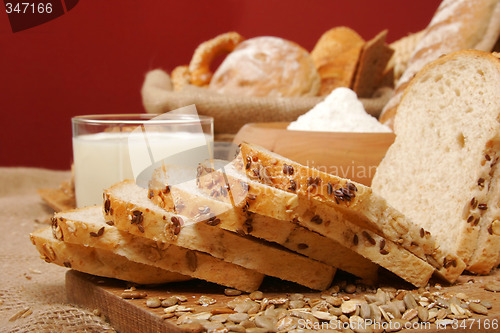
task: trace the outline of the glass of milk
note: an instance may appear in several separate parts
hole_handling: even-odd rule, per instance
[[[213,118],[192,113],[179,113],[169,112],[161,115],[143,114],[122,114],[77,116],[72,118],[74,173],[75,191],[77,207],[81,207],[103,203],[103,190],[125,179],[137,180],[149,169],[162,162],[167,160],[171,163],[179,160],[177,164],[195,167],[200,162],[212,157],[213,145]]]

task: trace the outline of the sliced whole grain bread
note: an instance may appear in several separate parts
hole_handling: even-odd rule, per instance
[[[377,279],[379,266],[335,241],[303,227],[290,221],[279,220],[266,216],[243,210],[206,193],[197,187],[196,178],[197,170],[193,169],[190,177],[185,175],[186,170],[171,165],[163,166],[154,171],[150,187],[149,196],[153,202],[169,211],[188,217],[196,221],[210,224],[236,233],[255,237],[280,244],[288,249],[355,275],[361,278],[363,282],[373,284]],[[214,195],[220,193],[215,190]]]
[[[156,267],[132,261],[111,251],[77,244],[67,243],[53,237],[51,227],[47,227],[30,233],[30,238],[43,259],[47,262],[97,276],[114,278],[139,284],[159,284],[171,282],[184,281],[190,279],[189,277],[173,272]]]
[[[249,178],[231,163],[223,169],[215,171],[205,166],[199,167],[199,187],[208,191],[213,191],[212,183],[227,184],[216,188],[227,188],[219,193],[220,200],[225,200],[244,210],[274,218],[280,220],[291,221],[331,239],[392,272],[409,282],[418,287],[425,286],[435,270],[432,266],[397,244],[364,227],[350,221],[351,217],[347,216],[343,211],[333,209],[328,205],[270,186]]]
[[[431,233],[421,226],[414,223],[399,211],[394,208],[381,196],[373,192],[370,187],[312,168],[307,167],[283,157],[264,148],[242,142],[239,154],[231,164],[234,173],[245,173],[249,179],[295,194],[303,205],[329,206],[333,214],[341,214],[346,221],[364,228],[368,231],[379,235],[399,245],[435,267],[437,275],[452,283],[459,277],[465,268],[465,263],[453,253],[443,251]]]
[[[153,203],[148,197],[148,189],[140,187],[131,181],[124,181],[113,186],[105,191],[105,197],[104,210],[106,218],[112,219],[118,229],[158,241],[173,244],[193,250],[204,252],[222,260],[274,277],[294,282],[315,290],[323,290],[329,287],[333,279],[336,269],[331,266],[290,251],[278,246],[274,246],[270,243],[239,235],[205,223],[199,223],[187,217],[167,211]]]
[[[224,261],[201,252],[166,243],[156,242],[150,239],[122,231],[115,227],[112,220],[104,219],[102,206],[93,206],[57,213],[52,220],[52,228],[54,236],[58,239],[65,242],[113,252],[132,261],[170,271],[187,276],[200,279],[240,290],[250,291],[258,289],[263,279],[263,274]],[[222,270],[226,274],[219,274]]]
[[[463,50],[444,56],[425,66],[410,82],[401,100],[395,120],[396,140],[379,166],[373,180],[372,188],[392,205],[435,236],[442,249],[459,257],[466,263],[469,271],[486,275],[497,264],[500,251],[500,234],[498,227],[500,217],[499,168],[497,163],[500,153],[500,60],[490,53],[472,50]]]

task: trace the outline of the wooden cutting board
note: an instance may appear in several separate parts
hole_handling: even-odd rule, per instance
[[[148,308],[145,304],[145,299],[124,299],[120,296],[127,286],[125,282],[112,279],[97,277],[71,270],[66,273],[66,290],[69,301],[92,310],[98,309],[120,333],[182,332],[174,318],[162,320],[163,308]],[[488,276],[477,276],[463,275],[455,285],[442,287],[441,291],[453,294],[461,292],[473,299],[488,300],[493,306],[489,311],[488,316],[476,315],[466,321],[460,321],[458,327],[449,327],[442,329],[438,329],[434,326],[423,329],[404,330],[400,332],[424,333],[449,332],[486,332],[491,333],[500,331],[500,293],[491,292],[484,289],[484,285],[488,283],[500,284],[500,269]],[[169,284],[153,287],[138,287],[137,290],[145,292],[149,298],[156,296],[166,298],[170,296],[184,296],[187,300],[183,305],[194,308],[194,313],[216,311],[225,307],[226,303],[234,298],[234,296],[225,296],[223,287],[197,280]],[[265,281],[261,289],[268,298],[278,297],[293,293],[302,293],[306,296],[319,298],[321,294],[312,292],[297,285],[271,279]],[[208,306],[202,306],[197,304],[201,296],[208,296],[217,302]],[[362,294],[348,295],[353,298],[362,297]]]
[[[242,142],[253,143],[304,165],[317,168],[323,171],[356,181],[365,185],[369,186],[376,169],[395,137],[394,133],[354,133],[298,131],[292,131],[286,130],[288,123],[251,123],[243,126],[234,138],[233,143],[238,144]]]

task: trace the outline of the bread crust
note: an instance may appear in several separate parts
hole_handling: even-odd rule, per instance
[[[296,43],[276,37],[263,36],[249,39],[238,45],[224,60],[215,72],[208,87],[212,91],[224,94],[231,94],[243,96],[274,97],[316,96],[320,87],[320,79],[313,62],[308,52]]]
[[[30,238],[43,259],[47,262],[86,273],[99,276],[119,279],[140,284],[158,284],[188,280],[190,277],[156,267],[131,261],[124,257],[107,250],[77,244],[67,243],[59,240],[52,237],[52,231],[50,226],[31,233]]]

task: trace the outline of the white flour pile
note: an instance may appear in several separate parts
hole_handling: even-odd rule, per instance
[[[391,132],[390,128],[380,123],[377,119],[366,112],[361,102],[359,101],[355,92],[348,88],[336,88],[322,101],[309,111],[290,124],[287,129],[291,130],[314,131],[341,132]]]

